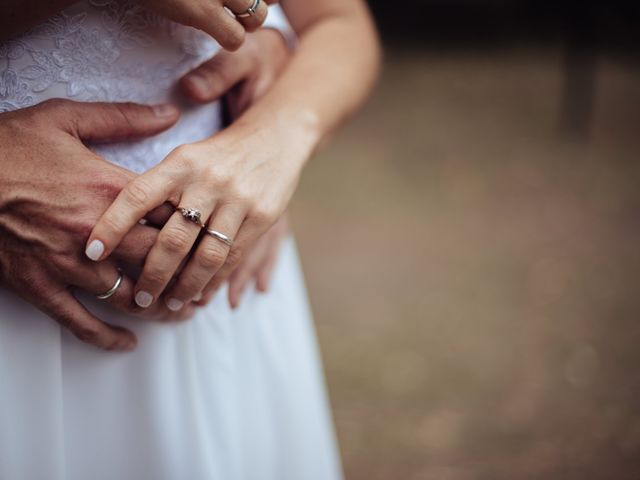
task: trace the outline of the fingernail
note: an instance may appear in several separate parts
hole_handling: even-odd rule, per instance
[[[190,76],[189,75],[188,80],[194,90],[201,95],[207,95],[210,89],[209,82],[203,77],[197,74],[194,74]]]
[[[170,310],[174,311],[178,311],[184,306],[184,302],[174,298],[172,298],[167,301],[167,306]]]
[[[173,105],[167,104],[163,104],[159,105],[156,105],[152,107],[152,109],[154,113],[157,117],[167,117],[175,115],[176,111],[176,109]]]
[[[85,251],[86,256],[90,259],[94,261],[98,261],[101,257],[104,252],[105,248],[103,243],[99,240],[93,240],[87,247]]]
[[[200,302],[198,301],[202,300],[203,296],[202,292],[200,292],[194,296],[192,300],[194,302]]]
[[[145,291],[140,291],[136,293],[135,297],[135,301],[137,305],[143,308],[146,308],[150,306],[153,301],[153,296],[149,293]]]

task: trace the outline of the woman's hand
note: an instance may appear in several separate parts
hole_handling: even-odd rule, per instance
[[[268,27],[248,36],[244,44],[237,52],[231,53],[223,51],[182,78],[181,85],[184,93],[193,100],[200,103],[213,102],[223,97],[231,120],[239,118],[242,113],[267,92],[276,80],[286,65],[291,55],[288,45],[280,32]],[[257,291],[266,292],[280,247],[289,232],[287,216],[285,214],[277,223],[266,232],[246,254],[238,267],[229,277],[228,299],[231,307],[236,308],[245,289],[251,281],[255,281]],[[202,306],[207,304],[218,289],[210,282],[197,304]]]
[[[168,18],[178,23],[194,27],[204,31],[217,40],[222,47],[229,50],[236,50],[243,44],[245,33],[257,30],[266,20],[268,12],[267,4],[275,4],[278,0],[137,0],[140,4],[164,17]]]
[[[87,148],[82,141],[113,141],[153,135],[173,125],[179,116],[174,107],[154,108],[129,104],[79,103],[55,99],[31,108],[0,114],[0,229],[0,283],[43,311],[84,341],[105,349],[132,349],[136,342],[133,332],[106,324],[86,310],[73,296],[72,291],[77,288],[97,295],[108,291],[118,277],[118,267],[134,269],[141,267],[148,250],[157,237],[157,229],[138,225],[132,229],[109,261],[92,264],[83,254],[84,240],[99,217],[120,191],[135,175],[102,159]],[[142,311],[133,301],[133,281],[126,276],[119,289],[107,302],[124,313],[166,320],[178,320],[192,313],[194,306],[184,309],[179,316],[162,305]]]
[[[283,213],[295,189],[302,166],[311,151],[304,137],[288,138],[289,128],[269,129],[239,120],[232,127],[205,141],[178,147],[160,164],[129,183],[97,223],[88,240],[88,245],[99,245],[103,253],[98,259],[105,259],[146,213],[168,201],[180,209],[196,209],[200,215],[187,220],[179,209],[165,224],[149,254],[135,288],[137,305],[148,307],[156,302],[186,259],[186,264],[164,298],[171,310],[177,310],[199,296],[216,275],[210,288],[217,288],[235,270],[243,256]],[[231,247],[220,239],[220,234],[234,240]],[[217,238],[207,232],[217,232]]]

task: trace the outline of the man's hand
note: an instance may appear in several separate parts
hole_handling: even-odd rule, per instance
[[[248,9],[254,6],[254,0],[137,0],[140,5],[176,22],[202,30],[214,38],[226,49],[234,50],[241,46],[246,32],[256,31],[265,21],[268,13],[267,4],[275,4],[278,0],[261,0],[249,16]],[[5,40],[22,33],[76,2],[76,0],[3,0],[0,4],[0,40]]]
[[[277,3],[277,0],[260,0],[257,4],[252,0],[137,0],[140,4],[157,13],[178,23],[194,27],[204,31],[217,40],[222,47],[229,50],[236,50],[241,46],[245,38],[245,31],[251,32],[257,30],[266,20],[268,13],[267,4]]]
[[[0,115],[0,283],[39,308],[86,342],[105,349],[124,350],[135,348],[136,339],[132,332],[106,324],[86,310],[71,293],[74,288],[80,288],[94,294],[100,294],[110,290],[118,276],[118,267],[136,268],[142,265],[147,252],[156,239],[157,230],[140,224],[132,230],[111,260],[98,263],[89,261],[83,252],[86,239],[96,221],[134,174],[107,162],[89,150],[82,142],[114,141],[153,135],[173,125],[179,116],[178,110],[170,106],[149,107],[130,104],[77,103],[64,100],[51,100],[33,107]],[[121,286],[107,302],[122,312],[142,316],[143,311],[134,305],[132,280],[126,277]],[[190,306],[178,314],[169,311],[161,304],[144,311],[144,317],[171,320],[191,316],[194,307]]]
[[[283,35],[275,29],[264,28],[246,37],[246,41],[238,51],[234,52],[221,51],[211,59],[185,75],[180,82],[181,89],[192,100],[199,103],[208,103],[224,98],[232,119],[237,119],[241,114],[270,89],[286,66],[291,55]]]

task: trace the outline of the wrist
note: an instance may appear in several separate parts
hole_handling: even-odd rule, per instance
[[[266,150],[265,146],[276,153],[278,159],[297,169],[303,168],[318,146],[322,137],[318,116],[310,110],[302,109],[282,109],[251,108],[233,124],[227,129],[227,133],[250,143],[254,141],[257,149]]]

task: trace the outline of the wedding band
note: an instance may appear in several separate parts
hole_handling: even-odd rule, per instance
[[[234,15],[238,18],[246,18],[254,16],[256,13],[261,0],[254,0],[253,4],[243,13]]]
[[[231,239],[227,236],[217,231],[209,229],[207,229],[207,233],[228,246],[231,247],[233,246],[233,240]]]
[[[106,300],[113,296],[117,291],[121,285],[124,277],[124,275],[119,271],[119,275],[114,285],[106,292],[102,294],[96,295],[96,298],[100,300]]]
[[[192,208],[185,208],[179,207],[178,209],[181,213],[184,218],[189,221],[196,224],[201,228],[204,228],[205,226],[201,219],[201,213],[199,210]]]

